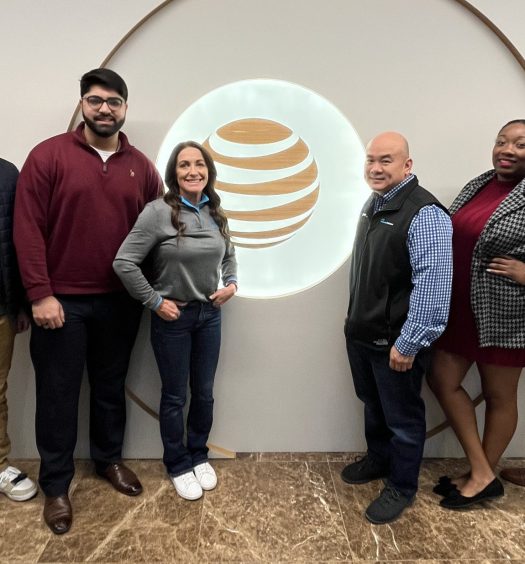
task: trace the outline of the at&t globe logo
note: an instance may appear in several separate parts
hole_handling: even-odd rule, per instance
[[[308,146],[299,136],[286,126],[271,120],[259,118],[248,118],[234,121],[222,126],[204,142],[204,146],[210,151],[219,170],[217,188],[221,196],[222,204],[228,218],[233,241],[237,247],[264,248],[280,244],[293,236],[310,218],[315,208],[319,193],[318,167]]]

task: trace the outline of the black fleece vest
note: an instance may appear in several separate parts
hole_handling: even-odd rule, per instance
[[[410,294],[412,289],[412,271],[407,243],[408,231],[413,218],[423,206],[433,204],[445,209],[433,195],[419,185],[416,177],[407,184],[377,213],[373,214],[374,196],[369,199],[363,209],[357,229],[351,261],[350,278],[350,300],[345,331],[347,337],[378,347],[390,347],[398,337],[408,314]]]

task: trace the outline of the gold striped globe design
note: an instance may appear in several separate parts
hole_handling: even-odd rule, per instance
[[[222,206],[228,218],[232,240],[235,246],[256,249],[266,248],[281,244],[295,235],[310,219],[318,201],[320,186],[317,164],[306,142],[288,127],[275,121],[259,118],[250,118],[232,121],[219,128],[202,143],[210,152],[217,166],[217,178],[216,187],[222,201]]]

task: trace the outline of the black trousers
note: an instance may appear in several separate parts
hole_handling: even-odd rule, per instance
[[[376,461],[389,469],[388,483],[409,497],[413,496],[418,488],[418,479],[425,441],[426,428],[425,419],[425,405],[421,395],[422,380],[429,363],[429,352],[426,348],[417,354],[412,368],[405,372],[394,371],[389,366],[389,350],[376,350],[347,338],[347,350],[357,396],[364,403],[365,431],[368,455]]]
[[[79,396],[83,373],[86,366],[90,385],[90,452],[97,468],[101,470],[110,463],[120,460],[126,419],[125,382],[130,357],[140,322],[142,305],[124,293],[94,295],[56,295],[65,312],[65,323],[62,328],[53,330],[40,328],[33,323],[30,345],[30,350],[36,378],[36,441],[41,460],[39,483],[45,495],[55,496],[67,493],[74,474],[73,452],[76,446]]]

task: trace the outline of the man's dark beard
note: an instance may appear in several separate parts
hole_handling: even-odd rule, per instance
[[[83,112],[83,117],[86,124],[97,136],[104,138],[108,138],[118,132],[122,127],[125,121],[125,117],[119,121],[115,120],[111,125],[103,125],[96,121],[87,118]]]

